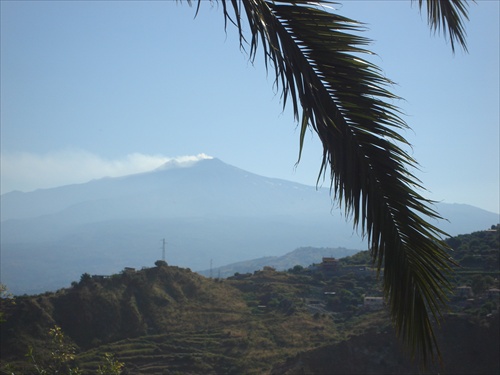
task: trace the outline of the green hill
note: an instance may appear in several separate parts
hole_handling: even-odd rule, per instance
[[[263,374],[341,373],[415,373],[418,369],[401,349],[384,309],[365,307],[364,296],[381,297],[381,288],[366,251],[330,264],[319,261],[311,267],[296,266],[283,273],[269,267],[251,273],[237,274],[226,279],[210,279],[186,269],[170,266],[160,261],[153,267],[140,270],[125,269],[122,273],[108,277],[85,274],[69,288],[39,295],[0,299],[4,321],[1,325],[0,350],[3,372],[9,366],[18,374],[36,373],[24,356],[32,346],[39,358],[49,358],[51,351],[48,331],[57,324],[76,350],[75,363],[85,374],[94,372],[103,353],[111,353],[125,365],[123,374]],[[439,338],[445,358],[443,368],[433,370],[442,373],[456,373],[459,368],[464,373],[476,373],[473,369],[481,369],[481,373],[498,373],[498,305],[499,274],[498,257],[499,230],[492,230],[450,238],[450,243],[455,249],[452,255],[460,265],[452,281],[458,293],[450,297],[450,310]]]
[[[263,373],[274,363],[307,348],[312,348],[322,343],[342,339],[342,333],[326,319],[315,319],[303,306],[302,298],[314,284],[304,284],[304,277],[270,270],[260,271],[245,280],[219,280],[209,279],[185,269],[161,265],[153,268],[126,272],[106,278],[83,275],[82,280],[71,288],[36,296],[17,297],[14,304],[7,305],[3,300],[6,322],[2,324],[1,347],[2,361],[19,363],[30,345],[43,349],[50,328],[57,324],[78,348],[77,362],[82,369],[91,369],[100,353],[107,352],[115,353],[120,360],[126,363],[128,373],[144,374],[185,372],[198,373]]]

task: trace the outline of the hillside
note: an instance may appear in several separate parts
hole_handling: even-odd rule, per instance
[[[125,374],[297,374],[416,373],[419,368],[410,361],[397,340],[385,311],[379,307],[367,304],[363,297],[381,297],[381,290],[367,252],[362,252],[331,264],[318,262],[312,267],[296,266],[283,273],[269,267],[251,273],[237,274],[226,279],[207,278],[189,270],[168,265],[160,260],[152,267],[139,270],[126,269],[121,273],[108,277],[85,274],[69,288],[50,293],[1,300],[1,310],[6,321],[1,324],[0,351],[3,369],[8,363],[19,373],[28,374],[33,371],[24,355],[32,345],[40,358],[46,358],[50,351],[48,332],[55,325],[59,326],[76,349],[75,363],[86,373],[93,373],[102,353],[112,353],[125,364]],[[452,280],[456,294],[450,297],[450,310],[438,337],[444,357],[444,368],[429,368],[429,373],[453,374],[464,373],[498,373],[500,366],[498,362],[499,338],[498,333],[499,282],[500,274],[498,264],[491,266],[489,257],[498,257],[499,230],[490,230],[456,237],[449,240],[457,246],[455,254],[459,263],[465,261]],[[471,253],[486,261],[466,266]]]
[[[32,297],[17,297],[15,305],[6,306],[6,322],[2,325],[1,360],[19,362],[30,344],[40,347],[48,329],[56,323],[76,345],[80,353],[77,360],[84,369],[91,368],[99,352],[107,351],[115,353],[127,366],[129,373],[142,374],[151,373],[172,373],[176,371],[208,374],[235,373],[262,373],[270,368],[273,363],[306,348],[313,348],[324,341],[339,340],[343,335],[332,324],[325,324],[327,319],[315,319],[303,306],[302,298],[314,284],[304,284],[304,277],[275,272],[271,270],[258,272],[245,281],[208,279],[185,269],[162,265],[134,272],[130,271],[104,279],[83,275],[82,280],[71,288]]]
[[[462,317],[452,316],[447,317],[446,322],[438,333],[438,341],[442,350],[443,360],[443,366],[435,365],[426,371],[421,369],[408,361],[408,354],[403,351],[400,344],[395,338],[393,333],[389,330],[379,333],[374,330],[366,332],[339,343],[328,345],[302,353],[273,368],[272,375],[324,374],[333,375],[358,374],[446,374],[472,374],[477,375],[498,374],[500,369],[498,358],[499,343],[498,334],[500,328],[498,314],[486,326],[472,323]]]
[[[266,266],[272,267],[278,270],[286,270],[297,265],[305,267],[318,262],[322,257],[329,257],[342,258],[359,252],[361,250],[357,250],[342,248],[332,248],[324,247],[320,248],[308,247],[302,247],[280,256],[271,256],[233,263],[221,267],[217,267],[210,269],[197,272],[207,277],[211,276],[224,277],[232,276],[236,273],[246,273],[261,269]]]

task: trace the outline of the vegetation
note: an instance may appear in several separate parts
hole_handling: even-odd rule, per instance
[[[7,364],[0,368],[0,373],[6,373],[10,375],[15,375],[16,371],[20,371],[24,374],[53,375],[57,374],[78,375],[84,374],[75,364],[75,355],[76,349],[74,345],[66,339],[60,327],[55,326],[47,331],[51,339],[44,345],[36,348],[44,354],[36,353],[34,348],[30,346],[25,356],[28,362],[17,367]],[[101,363],[95,372],[98,375],[121,375],[124,364],[115,360],[114,356],[109,353],[104,353]]]
[[[13,296],[7,290],[7,289],[6,285],[0,283],[0,300],[2,300],[3,304],[13,303],[14,304]],[[4,311],[0,309],[0,324],[5,322]]]
[[[110,277],[86,275],[66,289],[34,296],[24,296],[0,300],[5,322],[1,324],[1,373],[16,374],[64,373],[101,374],[125,373],[130,374],[173,374],[180,373],[203,374],[294,374],[296,363],[306,363],[311,373],[318,373],[332,359],[342,363],[343,349],[347,344],[353,357],[352,367],[345,363],[336,366],[338,373],[353,373],[361,371],[357,363],[373,366],[374,373],[413,372],[418,370],[398,347],[389,316],[384,309],[369,309],[364,304],[364,297],[383,297],[383,287],[367,251],[337,261],[334,267],[326,267],[320,263],[306,267],[293,267],[287,272],[279,272],[269,266],[252,273],[234,275],[227,279],[209,279],[187,270],[158,263],[156,267],[135,271],[128,270]],[[450,310],[445,321],[445,331],[437,336],[444,353],[444,367],[436,370],[442,373],[452,373],[459,362],[463,369],[481,368],[485,374],[499,372],[496,354],[498,349],[498,296],[490,292],[498,288],[499,268],[482,262],[482,267],[461,267],[452,283],[453,289],[465,286],[474,289],[474,298],[458,293],[450,296]],[[465,248],[454,253],[458,262],[469,255],[477,247],[464,245],[478,242],[482,254],[488,257],[499,255],[499,231],[484,231],[452,238],[447,241]],[[482,353],[478,358],[471,358],[470,351]],[[370,351],[374,354],[356,358]]]
[[[383,75],[378,67],[363,58],[369,51],[364,48],[371,41],[360,35],[365,28],[361,23],[334,13],[331,9],[329,0],[314,2],[303,0],[267,0],[237,1],[221,0],[226,25],[235,25],[238,30],[242,48],[248,41],[250,60],[255,59],[259,46],[263,49],[266,66],[271,68],[275,75],[275,85],[281,91],[284,107],[289,102],[301,130],[299,160],[306,131],[310,129],[317,134],[324,147],[319,178],[329,172],[333,195],[344,208],[347,217],[352,217],[354,227],[359,229],[368,237],[371,254],[378,269],[384,268],[383,279],[384,295],[389,304],[391,316],[398,333],[414,352],[418,351],[424,360],[433,355],[436,344],[431,318],[438,319],[451,287],[447,279],[451,267],[447,254],[447,244],[440,239],[445,234],[424,218],[433,219],[440,216],[430,207],[431,202],[417,191],[423,188],[412,171],[418,164],[403,148],[410,144],[399,132],[407,126],[393,102],[397,97],[388,90],[392,82]],[[464,22],[467,18],[467,3],[461,0],[418,0],[421,9],[426,5],[429,25],[434,30],[443,30],[448,33],[452,51],[457,43],[466,50]],[[249,37],[244,34],[244,21],[249,30]]]
[[[261,373],[278,359],[303,349],[340,336],[334,325],[326,325],[327,321],[314,319],[306,310],[294,310],[294,303],[302,304],[294,295],[302,286],[303,278],[292,278],[285,274],[281,275],[286,283],[276,288],[265,285],[255,291],[243,292],[229,281],[207,279],[189,271],[174,267],[162,266],[131,273],[126,272],[107,278],[84,278],[70,289],[33,297],[18,297],[16,307],[6,307],[7,320],[2,329],[2,359],[10,359],[11,366],[24,366],[23,354],[28,345],[41,348],[47,327],[58,324],[78,349],[74,364],[85,373],[94,372],[101,352],[115,353],[118,360],[125,363],[127,371],[133,373],[156,373],[161,371],[201,373]],[[274,272],[255,275],[256,280],[268,279],[272,283]],[[268,304],[265,309],[259,308],[261,301]],[[239,280],[234,284],[245,289]]]

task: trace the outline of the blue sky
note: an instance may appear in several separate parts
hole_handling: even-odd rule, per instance
[[[194,19],[195,9],[172,1],[133,2],[61,1],[1,1],[1,192],[25,191],[150,170],[171,158],[205,154],[258,174],[314,185],[321,161],[321,148],[313,133],[307,136],[302,160],[296,169],[299,132],[289,109],[283,111],[279,93],[274,90],[272,75],[267,75],[261,58],[252,64],[239,47],[235,28],[229,27],[225,33],[222,10],[207,1],[202,4],[198,17]],[[371,49],[378,54],[372,59],[396,85],[392,90],[406,100],[398,102],[412,130],[403,133],[413,146],[411,153],[422,166],[417,175],[429,191],[424,194],[429,198],[450,203],[466,203],[499,213],[499,101],[499,1],[480,1],[470,6],[470,21],[467,25],[469,55],[459,50],[454,55],[445,38],[430,31],[415,1],[344,1],[338,10],[341,14],[367,23],[367,36],[374,40]]]

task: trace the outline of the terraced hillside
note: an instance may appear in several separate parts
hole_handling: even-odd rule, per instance
[[[104,276],[83,274],[70,288],[39,295],[0,299],[2,317],[0,341],[1,373],[27,374],[38,373],[25,355],[31,346],[40,365],[47,364],[54,352],[48,332],[55,326],[60,326],[69,346],[75,348],[75,356],[70,365],[81,368],[84,374],[94,374],[105,353],[111,353],[119,361],[125,363],[123,374],[290,374],[319,373],[344,374],[366,372],[381,374],[419,372],[419,368],[411,362],[396,338],[383,305],[374,308],[364,305],[364,297],[382,297],[381,289],[367,252],[363,252],[337,261],[328,261],[308,267],[296,266],[285,272],[278,272],[269,266],[253,273],[237,274],[226,279],[213,279],[158,261],[153,267],[140,270],[126,269],[118,275]],[[430,373],[454,374],[459,373],[496,373],[500,372],[498,323],[499,297],[499,230],[488,230],[449,239],[455,251],[452,255],[460,266],[451,281],[457,293],[450,296],[449,314],[438,334],[444,356],[444,368],[432,367]]]
[[[107,278],[84,275],[79,283],[74,283],[72,288],[33,297],[17,297],[15,305],[3,307],[6,312],[6,321],[2,326],[2,360],[16,364],[24,361],[23,356],[30,344],[43,352],[44,340],[48,340],[46,332],[55,325],[59,325],[79,350],[75,362],[87,371],[95,367],[100,355],[105,352],[115,353],[120,361],[125,362],[128,373],[145,374],[185,372],[198,373],[242,373],[262,373],[269,370],[274,363],[305,349],[340,340],[344,335],[328,317],[318,318],[308,312],[304,300],[316,282],[304,283],[304,276],[282,273],[269,269],[257,272],[244,280],[218,280],[205,278],[188,270],[161,264],[157,267],[136,271],[129,271]]]

